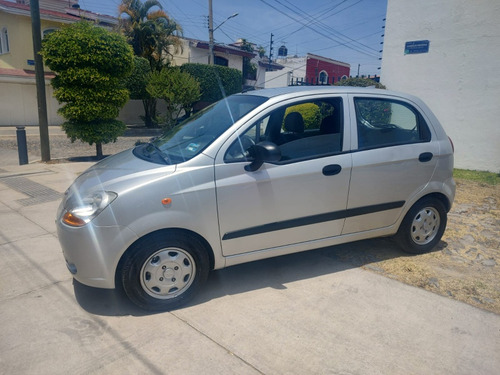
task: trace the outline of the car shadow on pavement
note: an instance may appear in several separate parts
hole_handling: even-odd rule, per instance
[[[137,316],[149,315],[149,313],[137,307],[131,302],[128,299],[122,290],[118,289],[105,289],[89,287],[73,279],[73,286],[76,300],[81,307],[88,312],[93,314],[105,316],[126,316],[130,315]]]
[[[194,299],[186,307],[193,306],[230,295],[234,295],[266,288],[287,289],[287,283],[314,278],[324,275],[364,266],[377,272],[382,271],[373,263],[395,258],[413,256],[402,251],[391,238],[378,238],[329,247],[271,258],[263,260],[242,264],[211,272],[206,284]],[[131,303],[120,289],[114,290],[91,288],[74,281],[74,288],[76,299],[83,309],[93,314],[107,316],[122,316],[126,315],[139,316],[151,315],[156,313],[142,310]],[[442,241],[433,251],[438,251],[447,245]]]

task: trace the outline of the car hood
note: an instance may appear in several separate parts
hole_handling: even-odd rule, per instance
[[[155,180],[162,179],[176,171],[176,165],[162,165],[146,161],[134,156],[132,149],[130,149],[104,159],[88,169],[77,178],[70,189],[81,193],[98,190],[113,191],[119,194]]]

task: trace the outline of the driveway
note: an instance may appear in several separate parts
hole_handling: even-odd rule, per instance
[[[189,306],[175,311],[156,314],[145,314],[114,291],[92,289],[73,282],[65,266],[55,232],[54,218],[59,196],[69,185],[73,178],[91,164],[85,163],[65,163],[48,165],[0,166],[0,367],[5,374],[115,374],[467,374],[496,374],[500,366],[500,316],[430,292],[410,286],[359,267],[341,256],[347,246],[329,248],[241,265],[212,273],[206,287]],[[360,246],[370,250],[370,241],[346,245],[354,251]],[[389,241],[377,239],[376,246],[391,246]]]

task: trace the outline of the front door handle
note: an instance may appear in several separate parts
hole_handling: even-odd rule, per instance
[[[329,165],[325,166],[322,170],[323,175],[328,176],[330,176],[338,174],[341,172],[342,168],[341,166],[337,164],[332,164],[334,165]]]
[[[426,152],[419,155],[419,161],[422,162],[426,162],[430,161],[433,157],[433,154],[430,152]]]

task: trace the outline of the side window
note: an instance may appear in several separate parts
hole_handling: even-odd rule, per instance
[[[232,144],[226,152],[224,160],[226,162],[240,162],[249,160],[248,149],[253,145],[261,142],[266,140],[266,136],[265,136],[268,124],[272,115],[270,115],[254,123],[244,134],[239,136],[237,140]]]
[[[226,153],[225,162],[234,162],[250,160],[247,151],[252,145],[264,141],[272,142],[279,146],[282,157],[279,163],[286,163],[310,159],[342,152],[343,116],[341,98],[333,98],[310,101],[305,101],[290,105],[281,107],[255,122],[252,126],[232,144]]]
[[[382,99],[366,98],[355,98],[354,102],[356,111],[357,122],[358,144],[358,149],[366,149],[396,145],[430,141],[430,132],[423,118],[418,111],[408,104],[403,102]]]

